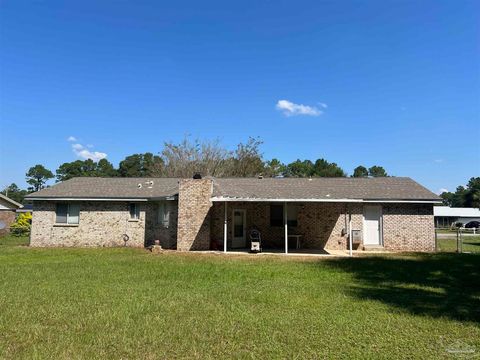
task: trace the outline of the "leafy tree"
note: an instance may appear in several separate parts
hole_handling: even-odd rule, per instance
[[[97,163],[90,159],[88,159],[83,161],[82,160],[78,160],[71,162],[62,164],[56,171],[57,181],[64,181],[70,179],[74,177],[91,177],[96,176],[105,177],[116,176],[117,172],[114,168],[112,164],[106,159],[102,159]]]
[[[260,146],[264,143],[258,138],[249,137],[248,141],[245,144],[239,143],[233,157],[229,163],[231,167],[229,172],[234,176],[241,177],[245,177],[256,176],[263,173],[264,169],[264,165],[263,156],[260,150]]]
[[[275,158],[273,159],[265,162],[264,167],[264,175],[268,177],[273,177],[286,175],[287,169],[286,165],[279,161],[279,160]]]
[[[465,199],[466,189],[462,186],[458,186],[455,192],[454,193],[450,192],[445,192],[440,195],[442,198],[445,205],[452,207],[464,207],[465,205]]]
[[[387,177],[388,175],[384,168],[380,166],[375,166],[377,165],[373,166],[368,169],[369,175],[369,176],[376,177]]]
[[[298,158],[297,160],[287,165],[287,175],[293,177],[308,177],[313,176],[314,170],[314,165],[311,160],[306,160],[302,161]]]
[[[95,164],[92,159],[88,159],[84,161],[78,160],[71,162],[62,164],[56,171],[57,181],[65,181],[71,178],[78,177],[90,176],[94,176],[95,168]]]
[[[1,192],[2,194],[19,203],[23,203],[24,197],[29,193],[27,190],[21,189],[14,183],[12,183],[12,184],[8,186],[3,190]]]
[[[465,206],[468,207],[473,207],[480,208],[480,177],[475,177],[477,178],[472,177],[469,181],[467,185],[467,190],[465,196]]]
[[[114,177],[118,175],[117,171],[111,163],[106,159],[100,159],[96,166],[96,176],[105,177]]]
[[[361,165],[359,166],[357,166],[354,170],[353,177],[368,177],[368,175],[369,173],[367,168]]]
[[[335,163],[331,163],[324,159],[317,159],[314,164],[311,160],[306,160],[302,161],[298,159],[297,160],[287,165],[287,175],[294,177],[342,177],[346,176],[345,172]]]
[[[52,172],[44,167],[43,165],[37,164],[29,169],[26,175],[26,180],[28,184],[32,185],[32,191],[38,191],[43,188],[44,188],[45,184],[49,179],[54,178],[54,176]]]
[[[138,177],[159,176],[158,171],[162,168],[163,161],[160,157],[148,152],[143,154],[135,154],[128,156],[120,162],[118,172],[120,176],[125,177]]]
[[[469,181],[466,187],[462,186],[458,186],[455,192],[445,192],[440,195],[442,198],[445,205],[453,207],[473,207],[480,208],[480,177],[472,177]]]
[[[240,143],[235,151],[229,151],[219,144],[219,140],[209,141],[202,141],[196,140],[192,142],[186,137],[183,141],[177,144],[173,143],[165,143],[161,156],[163,168],[160,169],[161,176],[174,177],[190,177],[197,172],[204,176],[215,176],[219,177],[230,176],[242,177],[255,176],[264,172],[264,163],[260,149],[262,141],[257,138],[251,138],[245,143]]]
[[[225,176],[230,175],[227,158],[232,154],[221,146],[218,140],[209,141],[209,140],[202,141],[196,140],[192,141],[186,136],[181,142],[177,144],[170,142],[164,143],[164,148],[161,154],[161,158],[162,162],[158,162],[156,169],[156,174],[169,177],[191,177],[197,172],[204,176]]]
[[[344,171],[335,163],[330,163],[324,159],[317,159],[313,167],[313,176],[318,177],[345,177],[346,175]]]

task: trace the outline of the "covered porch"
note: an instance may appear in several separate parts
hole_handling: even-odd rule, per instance
[[[256,230],[260,233],[262,252],[270,253],[297,254],[329,254],[330,250],[341,251],[355,249],[351,234],[352,230],[361,230],[362,222],[362,209],[361,204],[342,202],[296,201],[282,201],[269,199],[264,201],[214,201],[210,214],[211,226],[210,232],[214,249],[226,252],[250,252],[252,230]]]

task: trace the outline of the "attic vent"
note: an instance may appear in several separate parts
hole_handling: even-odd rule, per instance
[[[147,188],[152,188],[154,183],[153,181],[146,181],[145,184],[149,187]]]
[[[139,190],[140,189],[142,188],[142,184],[140,183],[139,182],[137,186]]]

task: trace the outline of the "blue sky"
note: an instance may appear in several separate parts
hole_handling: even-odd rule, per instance
[[[0,183],[2,187],[12,182],[25,187],[24,174],[30,166],[40,163],[54,171],[62,163],[85,157],[106,157],[116,165],[127,155],[145,151],[160,152],[164,140],[180,141],[186,133],[195,138],[219,139],[230,148],[252,136],[260,136],[266,158],[276,157],[287,163],[300,158],[318,159],[322,157],[337,163],[349,173],[358,165],[383,165],[391,175],[410,176],[437,193],[442,188],[453,190],[473,176],[480,176],[480,2],[476,1],[211,1],[7,1],[0,3]],[[67,141],[72,135],[77,141]]]

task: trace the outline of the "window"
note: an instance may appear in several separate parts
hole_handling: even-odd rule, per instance
[[[287,222],[288,226],[293,227],[297,227],[298,225],[298,219],[297,221],[298,213],[298,206],[294,205],[288,205],[287,210]]]
[[[272,205],[274,204],[270,205],[270,226],[274,227],[277,226],[283,226],[284,224],[283,211],[283,205]]]
[[[271,204],[270,207],[270,225],[273,227],[284,226],[284,215],[283,217],[284,205]],[[287,210],[287,225],[291,227],[298,227],[298,222],[297,218],[298,216],[298,206],[289,204]]]
[[[170,224],[170,203],[166,201],[164,201],[159,203],[158,207],[157,218],[157,224],[161,225],[165,228],[168,228]]]
[[[129,206],[130,219],[133,220],[139,220],[140,216],[140,214],[139,209],[136,203],[130,203]]]
[[[56,206],[56,224],[79,224],[79,204],[73,204],[57,203]]]

